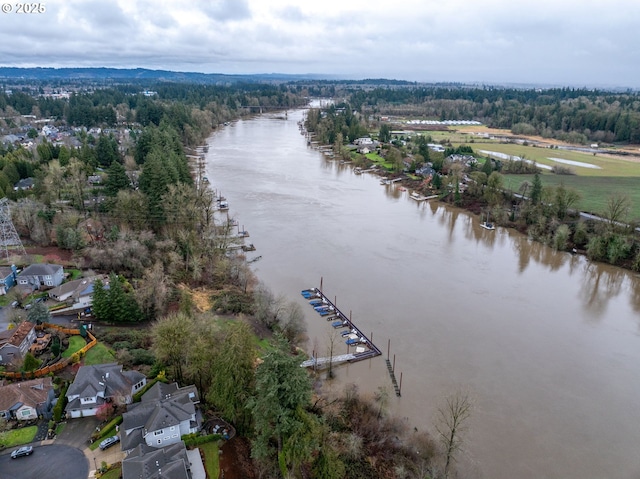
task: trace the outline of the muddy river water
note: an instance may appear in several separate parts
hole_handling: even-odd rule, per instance
[[[302,304],[308,324],[309,350],[326,351],[331,328],[305,302],[298,292],[323,281],[324,291],[366,333],[371,333],[384,356],[339,368],[336,380],[324,387],[338,390],[353,382],[365,394],[382,387],[390,390],[390,412],[406,420],[411,428],[432,429],[436,410],[447,395],[460,391],[468,392],[475,402],[466,437],[466,450],[459,463],[467,476],[497,479],[570,478],[640,478],[640,302],[640,280],[636,275],[615,268],[589,263],[585,258],[556,252],[506,229],[482,230],[477,218],[463,211],[431,202],[416,202],[394,185],[381,185],[378,177],[369,174],[355,175],[351,166],[327,160],[316,150],[309,148],[297,125],[303,114],[301,110],[236,122],[215,132],[208,140],[206,171],[212,186],[228,199],[230,212],[251,235],[248,240],[258,248],[247,257],[262,257],[253,264],[258,277],[274,291]],[[396,374],[403,376],[402,397],[394,395],[384,359],[389,341],[391,358],[395,354]]]

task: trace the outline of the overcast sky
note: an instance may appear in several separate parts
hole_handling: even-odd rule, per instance
[[[430,82],[441,81],[582,86],[640,87],[640,0],[242,0],[47,0],[44,13],[16,13],[18,3],[3,3],[0,19],[0,66],[93,67],[147,68],[212,73],[321,73],[356,78],[388,78]]]

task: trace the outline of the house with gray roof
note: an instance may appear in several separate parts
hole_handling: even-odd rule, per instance
[[[100,408],[105,404],[123,405],[131,403],[134,394],[146,385],[146,378],[143,374],[136,371],[123,371],[122,366],[116,363],[80,367],[73,382],[68,389],[66,395],[68,403],[65,409],[67,417],[74,418],[95,416]]]
[[[188,452],[183,441],[159,449],[150,447],[143,443],[139,445],[129,453],[129,454],[122,462],[122,475],[123,479],[194,479],[191,473],[191,463],[189,459]]]
[[[86,278],[82,278],[64,283],[48,291],[48,296],[52,299],[59,302],[63,302],[72,299],[74,303],[82,294],[86,290],[91,287],[92,284],[99,276],[93,276]]]
[[[183,435],[194,433],[199,431],[201,427],[201,416],[195,405],[199,403],[198,391],[193,385],[180,388],[176,383],[168,384],[157,382],[141,397],[141,402],[129,405],[127,412],[123,414],[123,420],[121,428],[121,446],[124,451],[132,450],[142,443],[150,447],[159,448],[180,442]]]
[[[35,184],[35,180],[32,178],[23,178],[25,179],[20,179],[14,186],[14,191],[23,190],[32,190]]]
[[[0,385],[0,418],[8,419],[27,420],[36,419],[41,415],[48,419],[51,414],[52,402],[54,398],[54,390],[51,377],[46,377],[4,385]]]
[[[44,287],[56,287],[63,283],[64,277],[63,267],[59,265],[43,263],[29,265],[18,274],[18,285],[23,288],[35,290]]]

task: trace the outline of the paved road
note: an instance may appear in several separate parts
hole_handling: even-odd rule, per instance
[[[0,457],[0,479],[40,479],[53,478],[76,479],[87,479],[89,471],[89,462],[82,451],[74,447],[62,445],[45,445],[41,446],[34,446],[34,451],[32,455],[11,460],[10,454],[12,449],[5,450]]]

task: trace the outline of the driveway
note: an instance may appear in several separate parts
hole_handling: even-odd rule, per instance
[[[98,448],[92,450],[89,448],[91,435],[100,423],[100,421],[94,417],[89,417],[85,418],[68,419],[63,431],[56,437],[55,443],[72,446],[81,450],[88,461],[90,470],[93,471],[101,466],[103,461],[110,465],[122,461],[124,454],[120,448],[120,444],[117,444],[103,451]],[[3,479],[0,474],[0,479]]]
[[[95,431],[100,422],[96,417],[88,417],[86,418],[68,419],[64,428],[60,434],[56,438],[56,444],[62,444],[72,446],[81,449],[81,450],[89,446],[91,434]]]
[[[13,459],[9,456],[12,449],[6,450],[0,457],[0,479],[21,479],[48,478],[52,477],[70,479],[87,479],[89,472],[89,462],[81,450],[73,447],[62,445],[35,445],[33,454],[29,456]]]

